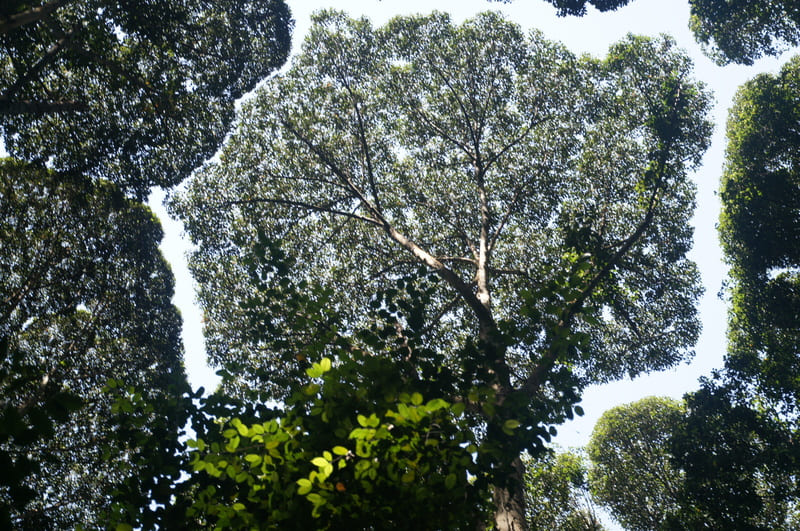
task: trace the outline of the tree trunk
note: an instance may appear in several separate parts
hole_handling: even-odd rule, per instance
[[[494,487],[493,498],[495,506],[494,522],[496,531],[529,531],[525,515],[524,480],[524,468],[521,460],[518,455],[512,462],[505,487]]]

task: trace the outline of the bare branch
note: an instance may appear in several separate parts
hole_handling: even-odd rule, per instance
[[[425,333],[429,331],[440,322],[443,317],[453,309],[461,298],[458,294],[446,304],[439,310],[433,318],[428,321],[429,325],[423,328],[421,332]]]
[[[368,180],[375,204],[378,210],[382,210],[375,178],[369,146],[367,141],[364,123],[357,98],[349,83],[345,82],[344,85],[353,102],[353,108],[356,115],[358,132],[357,137],[364,155],[366,166]],[[346,76],[342,76],[342,79],[346,79]]]
[[[290,131],[293,135],[310,149],[341,181],[344,186],[370,211],[376,219],[383,219],[383,215],[376,205],[372,204],[360,188],[356,186],[344,170],[342,170],[326,152],[317,146],[308,138],[304,135],[288,120],[282,119],[280,123]]]
[[[517,204],[521,197],[521,191],[524,186],[519,186],[514,192],[512,199],[509,203],[503,218],[491,237],[489,244],[489,249],[494,250],[501,233],[511,216],[514,212]]]
[[[358,220],[376,226],[383,226],[379,220],[351,212],[334,209],[327,205],[315,205],[303,202],[284,199],[270,198],[250,198],[252,199],[234,200],[229,200],[223,201],[217,206],[227,206],[260,203],[278,204],[286,206],[292,206],[308,210],[336,215]]]
[[[465,120],[465,124],[469,130],[475,152],[471,154],[474,159],[478,156],[481,138],[480,135],[472,126],[470,115],[463,103],[458,92],[450,82],[449,78],[436,65],[436,61],[429,56],[428,59],[433,72],[437,74],[451,93],[452,93]]]
[[[527,272],[517,269],[498,268],[490,267],[489,270],[492,274],[497,275],[511,275],[520,276],[529,279],[530,275]]]
[[[438,126],[423,110],[420,106],[414,105],[410,105],[410,111],[414,114],[437,134],[446,140],[457,146],[464,154],[471,158],[473,157],[473,154],[465,144],[453,137],[445,130]]]
[[[442,262],[454,262],[463,263],[475,266],[477,265],[477,260],[464,257],[450,256],[437,256],[437,259]]]

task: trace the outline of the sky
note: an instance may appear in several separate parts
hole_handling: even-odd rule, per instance
[[[449,13],[456,24],[480,12],[490,10],[499,11],[526,30],[539,29],[549,39],[562,42],[575,53],[604,56],[609,46],[629,33],[654,36],[664,33],[671,35],[695,62],[695,78],[704,82],[713,93],[715,102],[712,117],[715,127],[712,143],[703,160],[703,166],[692,176],[697,185],[697,208],[693,222],[695,229],[695,245],[689,256],[699,265],[705,290],[699,309],[703,332],[696,347],[696,355],[692,361],[671,370],[589,388],[584,393],[582,405],[586,415],[560,427],[556,443],[563,447],[583,446],[587,443],[594,425],[601,414],[609,408],[653,395],[679,398],[698,387],[697,379],[722,366],[725,346],[726,305],[719,295],[726,272],[722,259],[715,226],[719,215],[719,202],[716,194],[722,169],[725,146],[725,119],[737,87],[760,72],[777,72],[792,53],[788,52],[780,57],[763,59],[750,67],[734,65],[719,67],[703,55],[688,28],[689,8],[686,0],[637,0],[615,12],[600,13],[591,9],[586,17],[559,18],[551,5],[541,0],[519,0],[509,3],[490,2],[486,0],[370,0],[330,2],[306,0],[289,0],[289,5],[295,19],[293,51],[297,51],[310,24],[310,14],[319,9],[335,7],[355,17],[367,16],[377,27],[397,15],[425,13],[435,10]],[[162,205],[164,191],[156,191],[149,201],[164,225],[165,233],[162,250],[171,264],[176,277],[176,304],[183,314],[187,372],[192,386],[213,389],[217,381],[213,371],[205,364],[200,310],[194,305],[194,287],[185,260],[190,245],[183,235],[180,223],[170,219]]]

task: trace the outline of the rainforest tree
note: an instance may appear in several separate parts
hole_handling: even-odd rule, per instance
[[[557,450],[548,452],[535,458],[529,457],[523,460],[525,467],[525,488],[529,525],[532,530],[558,529],[566,531],[601,531],[605,528],[599,522],[589,490],[588,477],[588,466],[585,454],[571,450],[565,451]]]
[[[798,436],[800,353],[800,154],[800,106],[796,100],[800,84],[800,58],[794,57],[776,74],[761,74],[741,87],[729,115],[727,159],[720,192],[723,207],[719,228],[726,260],[730,264],[728,350],[724,368],[714,380],[704,381],[700,390],[686,397],[691,409],[683,430],[674,437],[675,452],[679,465],[686,470],[686,493],[691,509],[680,516],[685,521],[714,522],[718,528],[746,524],[758,529],[797,528],[800,497]]]
[[[419,318],[418,338],[442,353],[440,367],[449,377],[438,398],[467,404],[484,449],[483,469],[492,475],[496,523],[500,529],[525,529],[521,450],[541,451],[550,428],[570,417],[583,385],[668,367],[688,357],[699,330],[693,305],[700,291],[696,267],[685,257],[692,240],[689,226],[694,190],[688,177],[706,147],[710,127],[705,118],[709,98],[691,76],[691,64],[669,41],[633,37],[612,47],[606,59],[578,58],[535,32],[525,37],[518,27],[488,13],[455,27],[445,14],[396,19],[379,29],[335,12],[318,13],[303,50],[287,72],[271,79],[244,105],[235,131],[218,159],[201,168],[171,205],[197,246],[190,264],[199,283],[211,362],[227,370],[226,391],[249,400],[284,399],[294,370],[251,334],[243,303],[252,293],[249,271],[258,234],[278,242],[294,260],[290,277],[317,283],[327,292],[325,304],[342,315],[341,330],[354,330],[369,324],[362,310],[397,281],[422,268],[440,280]],[[317,357],[343,355],[319,345]],[[317,340],[294,335],[290,341]],[[509,433],[507,421],[520,428]]]
[[[146,206],[128,199],[112,184],[56,172],[33,164],[5,160],[0,163],[0,396],[0,456],[4,472],[0,485],[0,517],[7,528],[66,529],[81,525],[106,527],[116,496],[127,495],[126,503],[137,504],[135,508],[117,507],[122,511],[159,512],[150,502],[164,503],[155,486],[177,480],[180,470],[175,458],[179,434],[185,422],[181,397],[188,390],[183,370],[179,315],[172,303],[172,273],[157,248],[163,232]]]
[[[796,101],[800,83],[800,57],[796,57],[785,65],[778,75],[763,74],[745,84],[739,91],[729,117],[727,159],[720,192],[723,208],[720,223],[720,233],[726,258],[730,265],[732,305],[729,329],[729,351],[726,365],[733,371],[758,382],[759,391],[772,400],[782,402],[791,410],[798,411],[800,362],[797,355],[800,342],[800,199],[800,130],[800,104]]]
[[[670,438],[680,427],[686,411],[683,403],[668,398],[648,397],[633,403],[615,407],[605,412],[598,421],[593,431],[587,450],[592,466],[589,473],[590,490],[598,502],[608,508],[613,516],[628,530],[641,531],[660,529],[677,508],[683,480],[681,472],[673,465],[670,452]]]

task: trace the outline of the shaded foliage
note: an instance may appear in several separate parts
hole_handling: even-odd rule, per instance
[[[727,388],[705,380],[701,389],[686,396],[688,412],[684,421],[675,428],[670,445],[675,457],[674,464],[686,472],[678,510],[672,518],[672,525],[714,529],[728,528],[761,530],[793,529],[800,525],[798,470],[798,449],[795,430],[773,411],[765,410],[750,396],[733,386]]]
[[[798,430],[800,388],[798,356],[800,352],[800,181],[798,167],[800,108],[796,100],[800,85],[800,57],[787,62],[778,75],[760,75],[741,87],[729,116],[727,161],[720,191],[723,207],[719,228],[726,259],[731,266],[728,289],[731,299],[728,334],[729,345],[724,368],[713,380],[704,381],[700,390],[687,396],[690,411],[683,429],[675,438],[676,462],[686,470],[686,508],[679,518],[718,527],[736,526],[743,529],[796,528],[800,523],[800,469],[797,457],[800,453]]]
[[[169,186],[176,184],[217,149],[232,120],[234,101],[284,62],[290,48],[291,18],[283,0],[167,1],[43,0],[31,2],[15,1],[4,2],[0,11],[0,127],[7,149],[18,158],[50,162],[56,169],[74,171],[117,183],[125,192],[144,199],[152,185]]]
[[[180,470],[168,460],[178,446],[177,437],[185,420],[179,402],[186,385],[181,361],[180,318],[172,303],[172,273],[157,248],[163,232],[147,207],[126,199],[115,186],[6,159],[0,163],[0,361],[0,458],[5,466],[0,495],[6,526],[37,529],[65,529],[78,525],[103,525],[117,492],[127,490],[145,500],[159,477],[176,479]],[[149,401],[152,409],[140,413],[138,421],[128,416],[134,409],[117,403],[117,399]],[[110,378],[124,390],[116,394],[107,387]]]
[[[763,74],[745,84],[739,91],[729,119],[727,160],[720,193],[723,209],[720,221],[720,233],[726,258],[730,265],[732,307],[729,328],[729,350],[726,365],[730,372],[756,384],[759,391],[771,400],[781,402],[797,415],[800,396],[799,374],[800,318],[800,130],[800,106],[797,101],[800,85],[800,57],[795,57],[776,75]]]

